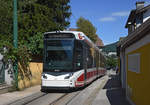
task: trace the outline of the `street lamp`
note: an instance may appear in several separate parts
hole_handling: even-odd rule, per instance
[[[17,15],[17,0],[13,0],[13,43],[15,48],[17,49],[18,47],[18,28]],[[14,65],[15,74],[16,84],[16,88],[18,88],[18,62],[16,61]]]

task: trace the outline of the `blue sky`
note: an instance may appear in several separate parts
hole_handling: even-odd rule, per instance
[[[76,22],[79,18],[81,16],[88,20],[96,27],[97,31],[97,33],[102,40],[105,45],[112,43],[119,40],[119,37],[126,36],[127,34],[127,29],[124,28],[129,14],[131,10],[136,8],[135,5],[136,1],[140,1],[138,0],[70,0],[72,15],[70,19],[71,25],[70,23],[70,28],[76,28]],[[150,4],[150,0],[144,0],[148,3],[146,4]]]

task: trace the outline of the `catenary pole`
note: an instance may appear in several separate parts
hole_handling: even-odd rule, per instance
[[[13,0],[13,43],[15,48],[17,49],[18,47],[18,28],[17,15],[17,0]],[[18,62],[16,61],[14,65],[15,75],[16,83],[16,87],[18,90]]]

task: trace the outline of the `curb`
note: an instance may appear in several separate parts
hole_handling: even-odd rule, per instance
[[[13,87],[6,84],[1,84],[0,87],[0,94],[8,93],[9,91],[9,90]]]
[[[91,105],[93,101],[96,97],[99,91],[104,87],[108,80],[108,76],[106,74],[101,81],[103,82],[99,85],[97,87],[90,95],[86,100],[88,100],[84,102],[84,105]]]

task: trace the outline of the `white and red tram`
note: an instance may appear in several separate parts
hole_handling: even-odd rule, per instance
[[[43,67],[42,80],[41,91],[45,91],[47,89],[60,89],[65,88],[63,89],[82,87],[88,84],[97,78],[103,75],[105,75],[106,70],[104,67],[105,58],[101,53],[100,51],[84,33],[76,31],[59,31],[55,32],[48,32],[44,33],[44,52]]]

